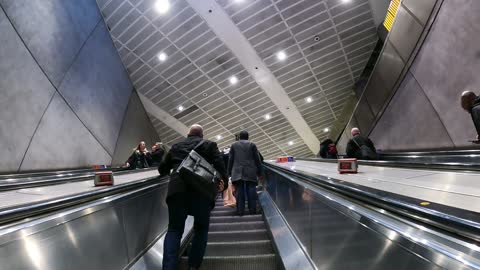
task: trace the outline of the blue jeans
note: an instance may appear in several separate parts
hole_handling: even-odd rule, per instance
[[[164,243],[163,270],[176,270],[178,267],[178,261],[181,238],[183,234],[187,215],[192,215],[194,218],[194,234],[192,242],[192,247],[189,256],[189,266],[199,268],[203,260],[207,243],[210,217],[210,213],[212,209],[212,201],[193,193],[177,193],[167,200],[169,212],[169,223],[167,232]]]
[[[255,182],[239,180],[234,182],[236,196],[237,206],[237,212],[240,216],[244,215],[245,203],[246,198],[248,202],[249,213],[253,215],[256,214],[256,197],[257,199],[256,186],[257,185]]]

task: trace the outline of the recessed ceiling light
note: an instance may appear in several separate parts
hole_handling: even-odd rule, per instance
[[[288,144],[290,146],[291,146],[295,143],[293,141],[289,141]]]
[[[181,104],[180,107],[179,105],[177,109],[180,111],[183,111],[184,109],[184,108]]]
[[[170,8],[170,4],[168,0],[157,0],[154,6],[157,12],[161,14],[165,14]]]
[[[267,120],[271,119],[271,115],[270,114],[266,114],[265,117],[266,121]]]
[[[243,0],[235,0],[236,3],[243,3],[245,1]]]
[[[283,51],[281,51],[276,54],[278,60],[282,61],[288,58],[287,57],[287,56],[285,52]]]
[[[342,0],[343,3],[347,3],[351,2],[351,0]]]
[[[162,62],[163,62],[167,59],[167,55],[166,54],[162,52],[162,54],[161,52],[158,56],[158,59]]]
[[[325,128],[323,131],[326,133],[330,131],[330,129],[329,128]]]
[[[311,103],[313,100],[313,98],[312,97],[308,97],[305,99],[307,103]]]
[[[229,80],[232,85],[236,84],[238,81],[237,77],[233,76],[232,75]]]
[[[217,140],[221,140],[222,138],[222,136],[221,135],[217,135],[216,138]]]

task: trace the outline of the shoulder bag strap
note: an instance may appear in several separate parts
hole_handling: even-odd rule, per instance
[[[195,151],[206,141],[202,139],[192,150],[196,150]]]
[[[361,147],[357,141],[356,142],[355,137],[352,138],[352,139],[356,145],[360,148],[361,148]]]

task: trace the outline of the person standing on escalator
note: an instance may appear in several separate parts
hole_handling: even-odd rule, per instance
[[[378,155],[377,155],[375,147],[372,141],[367,137],[360,134],[360,130],[356,127],[351,130],[352,139],[350,139],[347,145],[346,149],[346,153],[348,158],[355,158],[363,160],[374,160],[378,159]]]
[[[480,96],[478,96],[474,93],[470,91],[464,91],[461,96],[461,104],[462,108],[470,114],[477,133],[476,140],[472,140],[473,143],[480,143]]]
[[[221,154],[216,143],[208,140],[203,140],[203,128],[199,125],[192,125],[187,138],[173,145],[158,169],[161,176],[170,175],[170,179],[166,201],[168,206],[169,220],[168,228],[164,243],[163,266],[163,270],[176,270],[178,267],[178,263],[181,239],[184,232],[185,222],[188,214],[194,216],[194,235],[192,241],[192,246],[189,253],[189,269],[197,269],[201,266],[207,245],[210,217],[210,213],[215,204],[215,198],[209,198],[195,191],[180,175],[176,170],[193,149],[215,168],[221,180],[217,187],[219,192],[223,192],[227,188],[228,182],[228,177]]]
[[[237,210],[238,215],[243,216],[245,207],[245,200],[247,199],[248,203],[249,213],[253,215],[256,214],[256,187],[259,179],[261,179],[263,174],[263,167],[258,149],[255,144],[249,141],[249,135],[247,131],[241,131],[239,134],[239,140],[232,145],[230,149],[228,171],[235,189],[236,194]]]

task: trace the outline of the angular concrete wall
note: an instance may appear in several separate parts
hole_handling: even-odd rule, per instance
[[[5,151],[0,157],[0,172],[7,172],[86,167],[95,164],[111,164],[113,156],[123,154],[125,149],[130,149],[141,139],[156,141],[158,137],[153,129],[147,116],[133,89],[132,85],[110,37],[95,0],[0,0],[0,147]],[[132,128],[136,132],[128,132]]]
[[[465,113],[460,106],[459,97],[463,89],[470,89],[480,94],[480,77],[478,71],[480,67],[479,45],[480,39],[480,1],[444,0],[436,18],[421,48],[402,83],[385,111],[372,131],[371,136],[377,143],[378,148],[386,150],[456,149],[461,148],[479,148],[467,141],[475,138],[476,132],[469,114]]]

